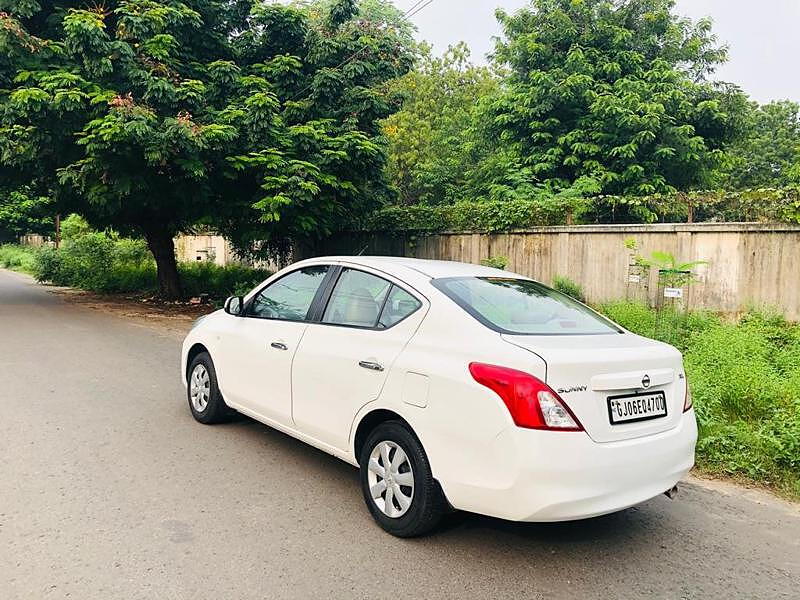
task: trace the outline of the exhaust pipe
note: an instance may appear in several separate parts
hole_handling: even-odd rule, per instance
[[[677,484],[663,493],[667,497],[672,500],[675,499],[678,493],[678,486]]]

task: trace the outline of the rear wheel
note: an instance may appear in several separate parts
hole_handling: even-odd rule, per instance
[[[446,503],[438,484],[434,479],[424,449],[413,433],[400,421],[390,421],[378,425],[369,435],[362,449],[360,459],[362,489],[365,501],[374,519],[384,530],[398,537],[415,537],[430,532],[440,521],[446,509]]]
[[[233,411],[225,403],[219,390],[213,361],[207,352],[202,352],[195,357],[188,368],[188,382],[187,391],[188,401],[192,414],[197,421],[207,425],[225,421]]]

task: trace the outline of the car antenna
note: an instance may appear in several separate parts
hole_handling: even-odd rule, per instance
[[[358,252],[357,256],[363,256],[366,251],[369,247],[369,244],[367,244]]]

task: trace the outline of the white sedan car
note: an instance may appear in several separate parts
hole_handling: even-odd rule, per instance
[[[364,498],[373,518],[388,532],[405,538],[431,531],[446,510],[459,509],[515,521],[557,521],[579,519],[618,511],[672,490],[693,465],[697,429],[680,352],[668,345],[635,335],[566,296],[532,280],[504,271],[468,264],[399,258],[333,257],[303,261],[277,273],[245,297],[229,298],[224,309],[199,320],[183,344],[181,371],[193,415],[200,423],[216,423],[236,410],[359,467]]]

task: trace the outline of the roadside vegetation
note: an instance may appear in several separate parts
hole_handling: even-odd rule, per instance
[[[676,345],[683,352],[700,431],[697,453],[698,468],[710,474],[732,477],[773,488],[793,498],[800,498],[800,325],[788,322],[779,314],[754,309],[735,321],[727,321],[710,313],[662,314],[659,319],[655,311],[641,304],[614,301],[599,307],[602,312],[631,331]]]
[[[29,247],[10,244],[0,245],[0,267],[12,270],[33,274],[35,267],[35,254],[34,249]]]
[[[120,293],[155,294],[158,290],[157,267],[144,240],[121,237],[113,231],[99,232],[91,230],[83,220],[75,215],[64,221],[64,239],[59,249],[49,246],[34,248],[9,244],[0,246],[0,266],[28,273],[34,276],[38,281],[100,293]],[[208,261],[177,264],[187,298],[207,296],[210,301],[220,301],[228,296],[246,293],[269,275],[268,271],[237,265],[220,266]]]

